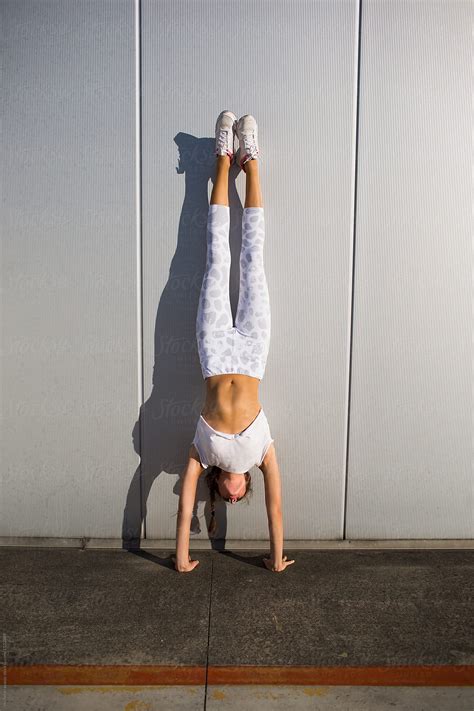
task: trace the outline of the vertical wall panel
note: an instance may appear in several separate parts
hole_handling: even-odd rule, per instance
[[[400,2],[364,2],[362,17],[362,55],[360,85],[360,138],[359,142],[352,377],[350,421],[347,538],[469,538],[474,534],[472,399],[472,35],[474,8],[472,2]]]
[[[3,0],[1,4],[4,48],[4,75],[2,147],[3,180],[2,339],[2,536],[120,536],[124,503],[130,479],[138,462],[131,435],[137,415],[137,353],[136,324],[134,53],[133,2],[126,0]]]
[[[145,496],[148,500],[147,536],[174,537],[179,475],[183,469],[205,393],[195,345],[195,316],[205,263],[205,226],[215,160],[212,155],[215,120],[222,109],[232,109],[238,116],[250,112],[258,119],[266,226],[265,262],[272,307],[272,341],[261,394],[281,464],[287,538],[339,538],[343,505],[349,297],[352,220],[354,50],[357,6],[356,1],[266,0],[143,1],[144,350],[146,399],[143,422]],[[253,468],[254,496],[250,506],[240,505],[221,532],[229,538],[264,538],[268,536],[261,472]],[[232,170],[230,185],[232,258],[238,260],[245,175]],[[238,271],[232,268],[231,295],[235,314]],[[194,519],[193,534],[206,538],[206,526]],[[199,494],[199,517],[207,494],[204,487]]]

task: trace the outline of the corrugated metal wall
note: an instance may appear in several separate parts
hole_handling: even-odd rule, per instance
[[[220,110],[254,114],[258,118],[266,225],[265,263],[272,305],[272,343],[261,394],[279,456],[283,482],[285,539],[392,538],[473,538],[472,206],[472,3],[443,1],[191,0],[1,1],[4,34],[2,387],[2,536],[113,537],[137,535],[145,512],[147,538],[174,538],[179,480],[205,394],[194,337],[196,309],[205,262],[205,226],[213,173],[213,129]],[[231,540],[268,537],[261,473],[255,468],[253,503],[233,509],[219,530]],[[235,312],[238,294],[238,258],[245,175],[231,172],[231,297]],[[206,488],[201,482],[192,537],[207,538],[204,511]],[[141,83],[140,147],[136,151],[137,66]]]

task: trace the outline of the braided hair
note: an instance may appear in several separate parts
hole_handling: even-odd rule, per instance
[[[217,495],[221,497],[218,485],[218,478],[222,471],[221,467],[214,466],[210,466],[208,471],[205,476],[210,493],[210,519],[208,527],[208,534],[213,537],[217,529],[217,525],[215,508],[216,498]],[[244,499],[249,503],[250,494],[253,492],[250,472],[245,472],[246,484],[246,492],[240,500]]]

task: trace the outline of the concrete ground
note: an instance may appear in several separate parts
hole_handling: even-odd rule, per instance
[[[284,550],[296,563],[280,574],[272,573],[261,564],[262,552],[222,550],[191,552],[201,563],[191,574],[176,574],[170,560],[173,551],[148,550],[141,551],[0,547],[4,674],[3,708],[56,711],[89,710],[247,709],[313,709],[346,711],[394,709],[460,711],[474,708],[474,637],[473,631],[474,550]]]

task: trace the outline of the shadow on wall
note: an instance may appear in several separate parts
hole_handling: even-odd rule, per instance
[[[125,504],[122,528],[122,547],[128,550],[140,549],[142,521],[146,525],[147,503],[155,478],[163,473],[180,475],[173,490],[178,498],[181,487],[181,481],[198,418],[203,407],[206,390],[200,367],[195,330],[200,291],[206,263],[206,231],[209,202],[209,180],[214,180],[216,163],[214,152],[215,140],[207,138],[200,139],[180,132],[174,139],[179,151],[177,173],[185,176],[185,194],[180,217],[176,250],[171,262],[168,279],[159,302],[155,325],[153,378],[151,395],[142,406],[132,433],[133,445],[141,461],[132,477]],[[230,242],[232,259],[230,279],[230,299],[234,319],[238,301],[242,206],[235,183],[239,169],[233,164],[229,176],[229,201],[231,208]],[[199,482],[190,533],[201,533],[201,525],[197,513],[199,503],[204,500],[205,532],[210,518],[209,492],[203,475]],[[217,541],[226,538],[226,506],[216,499],[217,537],[213,547],[223,548]],[[161,239],[159,232],[152,238]],[[175,531],[176,514],[173,519]]]

